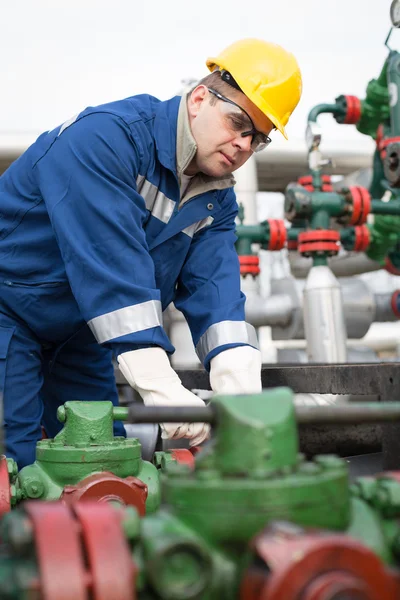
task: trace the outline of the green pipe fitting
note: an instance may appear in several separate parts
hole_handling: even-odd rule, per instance
[[[113,419],[127,418],[127,410],[123,408],[114,408],[111,402],[92,402],[75,401],[69,402],[58,409],[58,416],[64,424],[63,429],[52,439],[43,440],[37,443],[36,460],[32,465],[24,467],[18,475],[17,480],[23,499],[30,498],[54,500],[59,498],[65,486],[75,485],[90,475],[107,471],[121,478],[136,476],[148,486],[148,497],[146,503],[146,510],[151,512],[158,507],[160,500],[159,477],[155,466],[141,459],[141,445],[136,438],[113,437]]]
[[[397,217],[400,216],[400,199],[394,199],[389,202],[384,202],[378,199],[371,199],[371,213],[378,215],[389,215],[393,217]],[[398,230],[398,221],[395,219],[394,221]]]
[[[338,530],[346,528],[350,519],[350,509],[347,467],[345,461],[336,457],[316,459],[312,462],[305,462],[304,457],[298,453],[298,439],[292,392],[286,388],[279,388],[254,396],[213,397],[213,402],[217,410],[219,427],[215,430],[214,446],[205,449],[197,456],[194,473],[182,465],[168,465],[162,479],[164,498],[172,514],[215,545],[224,544],[227,539],[234,544],[244,544],[253,535],[275,519],[287,519],[303,525],[310,525]]]
[[[360,133],[371,136],[375,140],[377,130],[380,124],[387,124],[390,118],[389,101],[389,96],[387,82],[387,72],[389,56],[384,65],[378,78],[370,81],[367,86],[365,99],[362,102],[362,107],[361,118],[355,126]]]
[[[268,222],[266,221],[256,225],[236,225],[236,232],[237,240],[235,246],[236,246],[236,250],[239,256],[248,256],[253,255],[252,246],[253,243],[260,244],[263,246],[268,246],[269,240],[269,229]]]
[[[387,73],[387,78],[389,94],[390,119],[391,131],[391,135],[394,137],[400,136],[400,105],[399,101],[400,91],[400,54],[396,51],[391,51],[388,58]]]
[[[308,115],[308,122],[317,122],[317,119],[320,114],[328,113],[334,115],[343,116],[345,115],[345,111],[341,105],[337,104],[319,104],[312,108]]]
[[[395,250],[400,238],[400,216],[384,215],[377,215],[375,217],[373,225],[369,225],[371,242],[365,254],[371,259],[383,265],[386,257],[389,253]],[[375,202],[378,202],[384,206],[388,206],[392,203],[390,202],[386,204],[379,201],[372,201],[373,206]]]

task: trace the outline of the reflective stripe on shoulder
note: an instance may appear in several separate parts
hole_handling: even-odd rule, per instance
[[[202,229],[212,224],[214,220],[214,217],[210,216],[207,217],[189,226],[182,230],[182,232],[192,238],[197,233]]]
[[[69,119],[63,123],[57,136],[57,137],[61,135],[62,132],[76,121],[80,113],[77,113]]]
[[[103,343],[122,336],[159,326],[162,326],[162,313],[161,302],[157,300],[152,300],[146,302],[125,307],[94,318],[88,322],[88,324],[98,343]]]
[[[147,208],[152,214],[152,215],[166,224],[168,223],[173,213],[174,209],[176,203],[164,194],[153,184],[143,176],[139,175],[136,182],[137,186],[137,191],[144,199]]]
[[[202,363],[203,363],[208,354],[217,347],[229,344],[247,344],[258,349],[259,347],[256,332],[253,326],[243,321],[222,321],[209,327],[200,339],[196,347],[196,353]]]

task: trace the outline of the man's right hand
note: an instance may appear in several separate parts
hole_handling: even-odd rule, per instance
[[[121,354],[117,358],[120,370],[129,383],[141,396],[146,406],[205,406],[204,402],[190,391],[184,388],[178,376],[171,366],[166,352],[159,347],[135,350]],[[209,437],[210,429],[208,424],[200,423],[166,423],[161,425],[163,439],[177,439],[186,438],[190,439],[190,446],[195,446],[200,444]]]

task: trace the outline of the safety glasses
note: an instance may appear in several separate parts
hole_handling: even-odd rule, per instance
[[[209,92],[223,102],[221,105],[222,113],[227,127],[235,134],[239,134],[243,137],[252,136],[251,149],[254,152],[259,152],[265,149],[272,141],[270,137],[256,129],[255,128],[252,120],[246,111],[238,105],[215,90],[211,88],[207,88]]]

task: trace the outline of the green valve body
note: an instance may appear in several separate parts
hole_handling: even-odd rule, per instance
[[[22,493],[22,498],[39,498],[43,500],[54,500],[59,498],[65,486],[75,485],[87,477],[96,473],[110,472],[121,478],[135,476],[148,486],[148,495],[146,503],[147,512],[155,510],[158,506],[160,501],[159,478],[157,468],[152,464],[141,459],[141,445],[137,439],[127,439],[113,436],[113,406],[111,402],[80,402],[68,402],[58,410],[58,417],[65,425],[55,438],[38,442],[35,463],[20,470],[17,480]]]
[[[339,529],[344,529],[349,521],[349,497],[345,462],[335,457],[317,459],[312,463],[305,462],[298,452],[297,430],[291,392],[284,387],[264,394],[262,402],[259,396],[247,397],[234,396],[214,399],[221,414],[222,425],[217,433],[214,449],[208,453],[204,451],[196,462],[196,471],[184,474],[184,468],[172,464],[163,482],[164,498],[174,515],[193,527],[198,528],[207,538],[220,543],[228,536],[236,542],[244,542],[270,520],[277,519],[292,520],[300,524]],[[246,402],[246,412],[240,409]]]
[[[298,438],[292,392],[286,388],[279,388],[253,396],[213,397],[219,424],[213,442],[198,455],[194,472],[185,465],[168,462],[162,475],[163,503],[161,510],[142,519],[140,536],[134,545],[135,563],[144,566],[139,579],[150,598],[177,599],[226,600],[236,597],[240,579],[249,557],[249,540],[273,521],[290,521],[303,525],[343,531],[351,524],[351,503],[346,461],[334,456],[321,456],[309,463],[298,452]]]
[[[263,580],[269,576],[268,564],[257,559],[254,564],[254,535],[268,541],[268,533],[274,526],[295,531],[300,544],[305,533],[316,541],[323,535],[346,533],[347,545],[362,542],[364,555],[369,548],[388,566],[398,565],[400,558],[400,474],[390,473],[378,478],[361,478],[349,486],[346,461],[331,455],[324,455],[307,462],[298,452],[298,439],[292,392],[286,388],[278,388],[252,396],[213,397],[217,425],[213,439],[197,456],[194,471],[187,465],[167,461],[162,475],[163,503],[158,510],[141,518],[133,508],[108,507],[118,511],[124,544],[135,571],[135,592],[123,597],[144,600],[226,600],[248,597],[241,595],[242,584],[253,564]],[[0,561],[0,596],[8,600],[23,600],[32,597],[24,590],[33,589],[40,579],[38,573],[47,555],[37,552],[34,538],[37,533],[22,506],[4,516],[0,533],[3,544],[2,557]],[[321,563],[320,573],[323,577],[335,556],[331,554],[326,561]],[[289,558],[292,551],[290,544],[285,551]],[[277,540],[285,546],[285,534]],[[92,534],[101,535],[96,526]],[[280,566],[273,563],[271,572]],[[80,543],[84,537],[78,532]],[[115,551],[123,550],[116,544]],[[76,562],[76,552],[71,555]]]

